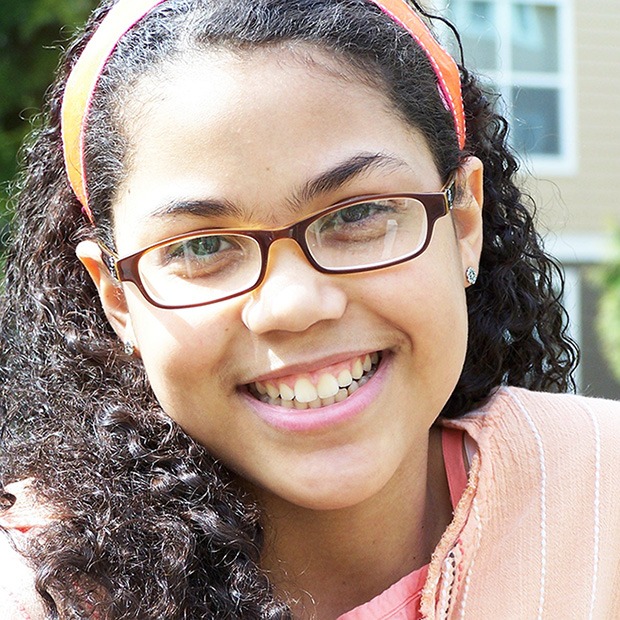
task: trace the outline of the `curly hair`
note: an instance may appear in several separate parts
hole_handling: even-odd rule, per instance
[[[86,165],[91,205],[98,228],[87,223],[65,177],[59,123],[63,87],[71,67],[113,3],[104,2],[65,55],[56,83],[49,92],[45,119],[24,150],[25,165],[16,199],[12,246],[8,254],[1,322],[2,482],[31,477],[38,497],[62,516],[43,530],[26,552],[36,571],[37,588],[53,618],[244,618],[271,619],[292,617],[286,602],[279,600],[260,564],[263,535],[261,508],[230,472],[162,412],[150,388],[140,361],[127,357],[105,317],[95,287],[74,254],[77,242],[97,235],[113,245],[111,206],[132,148],[124,127],[123,107],[141,76],[164,69],[188,52],[216,48],[243,55],[261,47],[297,42],[332,53],[352,76],[382,90],[405,121],[423,132],[444,180],[470,154],[484,162],[484,236],[479,283],[467,291],[469,319],[468,351],[461,378],[442,415],[456,418],[477,406],[501,383],[557,392],[569,389],[577,352],[565,333],[565,314],[560,302],[562,280],[559,268],[544,252],[533,226],[531,208],[514,181],[518,165],[507,144],[507,126],[471,74],[461,69],[469,138],[463,152],[458,147],[451,117],[442,104],[430,63],[411,37],[366,0],[171,0],[157,7],[122,39],[103,72],[88,120]]]

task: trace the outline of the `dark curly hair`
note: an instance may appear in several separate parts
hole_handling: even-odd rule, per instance
[[[285,602],[279,600],[260,564],[263,536],[260,509],[231,473],[161,411],[149,387],[140,361],[127,357],[103,314],[95,287],[74,254],[77,242],[97,235],[113,245],[110,206],[132,149],[124,137],[122,109],[135,84],[147,72],[156,72],[189,51],[215,47],[238,53],[294,41],[328,51],[355,77],[384,91],[400,115],[425,136],[444,180],[470,154],[484,162],[484,238],[478,285],[468,289],[469,345],[460,381],[441,415],[458,417],[480,404],[501,383],[553,391],[569,390],[577,352],[565,333],[565,314],[560,304],[562,280],[558,267],[542,250],[527,203],[514,181],[517,163],[506,143],[507,125],[471,74],[461,69],[469,138],[464,151],[459,150],[451,117],[442,104],[429,62],[412,38],[368,0],[169,0],[156,8],[120,41],[102,76],[88,121],[87,175],[96,230],[86,221],[65,177],[59,123],[61,100],[68,71],[113,3],[105,1],[67,52],[56,82],[50,90],[44,120],[24,150],[25,166],[16,197],[12,246],[7,257],[6,280],[1,319],[2,482],[32,477],[38,497],[64,517],[44,529],[26,552],[36,571],[37,587],[53,618],[234,618],[271,619],[292,617]]]

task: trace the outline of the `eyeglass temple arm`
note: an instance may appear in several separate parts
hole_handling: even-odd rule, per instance
[[[456,188],[457,174],[458,170],[454,170],[451,174],[441,191],[444,195],[448,210],[452,210],[454,207],[456,199]]]
[[[97,243],[101,251],[102,261],[107,268],[113,278],[119,282],[122,280],[119,276],[117,265],[117,258],[116,254],[105,245],[102,241],[98,240]]]

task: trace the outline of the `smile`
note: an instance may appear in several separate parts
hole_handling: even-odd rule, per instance
[[[273,381],[255,382],[248,385],[248,390],[251,395],[262,402],[289,409],[303,410],[308,409],[316,409],[344,401],[371,378],[376,371],[381,359],[379,351],[353,358],[347,361],[312,374],[302,374],[283,377]]]

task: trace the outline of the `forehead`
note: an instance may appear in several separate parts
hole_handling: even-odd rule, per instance
[[[305,43],[291,43],[245,50],[212,49],[191,52],[155,69],[136,82],[124,105],[123,124],[129,139],[130,149],[136,150],[143,146],[146,135],[154,136],[156,124],[174,125],[175,130],[182,131],[184,127],[193,130],[192,121],[199,117],[207,121],[212,118],[238,123],[239,136],[243,127],[257,120],[254,116],[266,109],[275,115],[298,115],[298,120],[310,121],[325,114],[335,95],[341,100],[372,102],[372,108],[398,116],[398,112],[385,95],[386,89],[381,81],[347,63],[343,59]],[[256,122],[251,128],[257,134],[262,127]],[[298,105],[291,109],[291,98]]]
[[[194,54],[166,67],[162,73],[144,78],[137,86],[125,112],[125,127],[130,145],[127,176],[118,193],[115,208],[115,220],[135,223],[170,200],[212,198],[240,205],[247,211],[261,210],[268,204],[277,212],[300,185],[340,161],[359,153],[396,152],[422,179],[437,176],[429,149],[420,134],[404,122],[378,86],[361,77],[328,54],[306,47],[291,49],[262,49],[237,55],[225,51]]]

